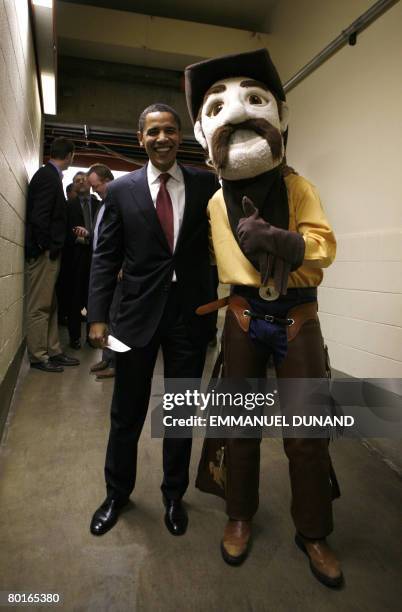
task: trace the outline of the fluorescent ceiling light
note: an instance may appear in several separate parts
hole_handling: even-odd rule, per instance
[[[44,113],[47,114],[56,115],[56,101],[55,80],[55,76],[50,73],[41,73],[42,96],[43,94]]]
[[[33,5],[35,6],[39,6],[47,8],[53,8],[53,0],[33,0]]]

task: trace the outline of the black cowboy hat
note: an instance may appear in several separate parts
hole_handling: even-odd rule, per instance
[[[267,50],[264,48],[254,51],[224,56],[202,61],[188,66],[185,70],[185,85],[187,105],[193,122],[195,122],[205,94],[210,87],[217,81],[232,77],[242,76],[257,80],[267,85],[271,92],[284,102],[286,99],[280,78]]]

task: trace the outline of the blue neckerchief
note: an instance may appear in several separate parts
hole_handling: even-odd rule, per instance
[[[250,338],[259,345],[265,347],[272,356],[276,367],[286,358],[288,344],[287,337],[287,326],[258,319],[251,319],[250,323],[249,332]],[[282,318],[286,318],[289,310],[297,305],[315,300],[315,298],[307,297],[288,298],[284,296],[279,300],[269,302],[263,299],[246,297],[251,309],[258,314],[268,314]]]

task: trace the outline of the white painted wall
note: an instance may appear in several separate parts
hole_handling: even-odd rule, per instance
[[[346,46],[288,94],[291,113],[288,150],[288,161],[299,172],[316,184],[338,239],[337,261],[326,271],[323,285],[319,292],[320,316],[333,367],[356,377],[402,377],[402,219],[401,120],[402,98],[401,78],[402,36],[402,6],[399,2],[357,37],[357,46]],[[326,40],[320,39],[321,48],[316,46],[311,56],[306,58],[305,28],[297,28],[289,7],[290,29],[286,31],[283,12],[282,17],[283,31],[276,31],[274,36],[282,42],[272,50],[280,70],[289,78],[302,64],[296,64],[299,56],[306,62],[341,31],[334,28],[331,18],[333,11],[329,9],[327,19],[322,9],[320,15],[322,30],[331,36]],[[365,2],[337,2],[337,23],[347,27],[360,13],[351,15],[351,9],[365,11]],[[313,15],[304,12],[307,31],[311,30]],[[302,0],[305,10],[317,2]],[[311,38],[307,48],[315,47]]]
[[[41,112],[28,10],[28,2],[24,0],[0,0],[0,384],[3,379],[24,337],[24,227],[27,187],[29,180],[40,164],[41,124]]]

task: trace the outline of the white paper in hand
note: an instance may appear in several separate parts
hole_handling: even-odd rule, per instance
[[[106,346],[108,348],[116,352],[126,352],[132,349],[126,345],[112,335],[108,335],[108,340]]]

